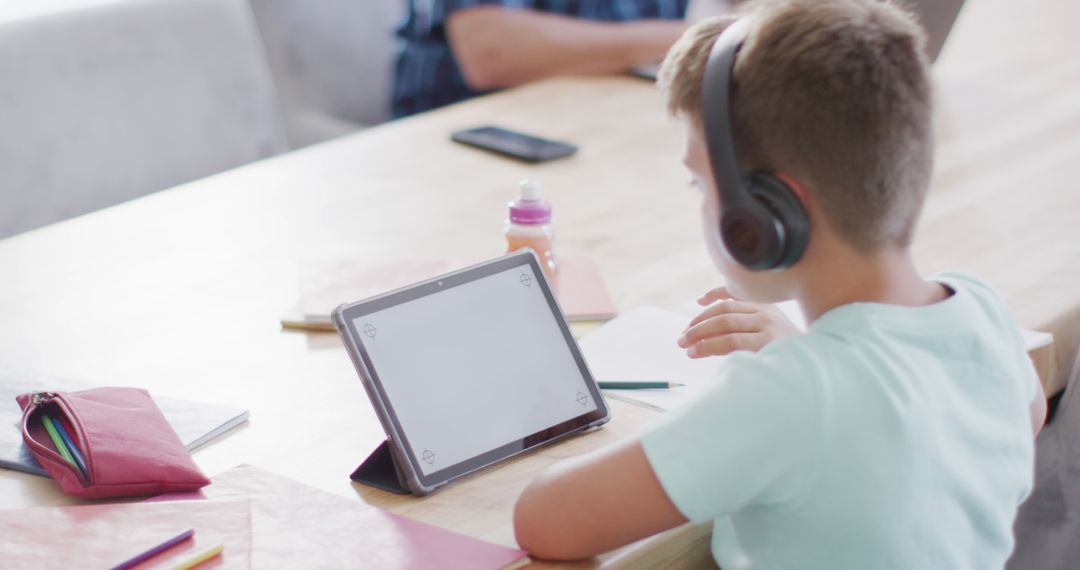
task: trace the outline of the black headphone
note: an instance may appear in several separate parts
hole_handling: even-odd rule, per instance
[[[705,141],[721,204],[719,234],[726,249],[737,262],[752,270],[779,269],[789,267],[800,259],[809,241],[809,219],[802,203],[789,185],[775,174],[761,171],[743,173],[738,168],[731,125],[731,97],[735,58],[749,31],[749,20],[744,18],[732,24],[717,39],[709,55],[704,76],[702,104]]]

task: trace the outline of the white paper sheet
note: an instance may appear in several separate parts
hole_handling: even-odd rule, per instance
[[[669,410],[690,402],[711,385],[726,359],[722,356],[691,360],[676,342],[693,317],[705,309],[691,301],[675,312],[653,307],[643,307],[618,317],[586,335],[579,342],[592,374],[597,381],[665,381],[686,384],[680,387],[664,390],[605,390],[605,395],[661,411]],[[789,301],[777,305],[800,329],[805,330],[805,320],[797,303]]]
[[[693,360],[676,342],[691,319],[682,314],[653,307],[643,307],[618,317],[586,335],[579,343],[591,372],[597,381],[665,381],[685,384],[685,386],[664,390],[605,390],[605,396],[630,401],[653,409],[666,410],[685,404],[710,386],[725,359],[721,357]]]

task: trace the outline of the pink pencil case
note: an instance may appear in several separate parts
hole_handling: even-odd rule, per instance
[[[85,498],[137,496],[196,490],[209,484],[210,480],[202,473],[179,438],[147,391],[134,388],[105,387],[76,392],[39,392],[20,395],[16,398],[23,411],[21,426],[23,437],[32,454],[67,494]],[[67,456],[76,459],[70,462],[55,443],[58,438],[69,449],[73,444],[78,454],[68,451]],[[45,415],[52,421],[53,429],[47,429]]]

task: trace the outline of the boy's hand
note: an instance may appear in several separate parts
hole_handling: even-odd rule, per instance
[[[745,302],[734,299],[725,287],[719,287],[709,291],[697,300],[698,304],[709,307],[691,321],[683,335],[678,341],[679,346],[687,349],[688,355],[692,358],[724,355],[741,350],[757,351],[775,339],[802,333],[782,311],[772,305]]]

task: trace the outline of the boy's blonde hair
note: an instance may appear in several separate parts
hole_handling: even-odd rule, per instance
[[[923,33],[911,16],[892,3],[874,0],[763,0],[751,3],[742,11],[755,21],[736,60],[731,101],[732,130],[741,169],[787,173],[800,181],[818,202],[831,226],[850,244],[863,252],[910,244],[932,171],[933,139],[931,119],[931,94]],[[694,128],[702,129],[702,84],[705,65],[715,39],[734,19],[716,18],[697,23],[674,45],[663,62],[658,81],[672,114],[687,117]]]

